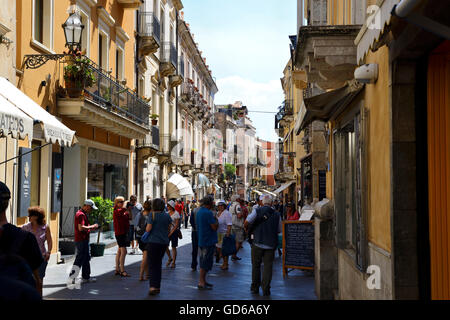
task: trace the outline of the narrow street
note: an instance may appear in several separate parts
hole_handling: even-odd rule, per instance
[[[158,296],[148,296],[148,281],[139,282],[139,270],[142,254],[126,256],[126,270],[131,274],[131,278],[123,278],[114,275],[115,255],[118,247],[107,249],[104,256],[91,259],[92,276],[97,278],[97,282],[82,285],[80,289],[69,289],[66,285],[68,270],[72,267],[73,260],[60,265],[48,267],[46,276],[44,280],[44,299],[49,300],[150,300],[156,299],[167,300],[307,300],[316,300],[313,275],[297,270],[291,271],[285,280],[282,275],[282,258],[276,254],[271,289],[271,296],[266,298],[261,295],[254,295],[250,294],[251,272],[250,247],[247,242],[239,253],[242,260],[235,262],[230,262],[230,268],[226,271],[221,271],[218,264],[214,264],[213,270],[208,274],[208,281],[214,284],[214,289],[210,291],[198,291],[197,286],[199,271],[193,272],[190,267],[191,259],[191,236],[190,229],[183,229],[183,238],[179,244],[176,270],[165,267],[167,256],[163,260],[163,266],[161,292]]]

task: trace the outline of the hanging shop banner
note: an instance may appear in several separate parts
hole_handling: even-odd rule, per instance
[[[283,239],[283,276],[285,277],[290,269],[314,270],[314,262],[315,258],[314,249],[314,221],[283,221]]]
[[[18,180],[18,193],[19,197],[18,202],[18,217],[28,217],[28,209],[31,203],[31,193],[30,195],[31,187],[31,175],[32,153],[24,154],[31,151],[32,149],[20,147],[19,150],[18,171],[19,169]]]
[[[62,179],[62,153],[53,153],[52,166],[53,164],[53,172],[52,195],[52,207],[51,209],[52,213],[61,213],[62,207],[63,182]]]

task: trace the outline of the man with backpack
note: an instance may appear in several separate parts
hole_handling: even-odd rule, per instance
[[[272,207],[272,197],[269,195],[265,195],[262,200],[262,207],[258,208],[250,214],[245,222],[244,226],[248,230],[250,225],[252,230],[249,230],[249,234],[253,233],[254,235],[251,252],[252,262],[252,278],[251,291],[254,295],[259,293],[259,288],[261,285],[264,296],[270,296],[270,285],[272,277],[272,268],[275,255],[275,251],[278,245],[278,235],[282,230],[282,225],[280,213],[275,211]],[[263,275],[261,280],[261,264],[264,263]]]
[[[28,283],[29,285],[24,288],[21,286],[16,289],[26,290],[34,287],[30,286],[33,284],[39,295],[42,288],[42,282],[39,276],[39,268],[43,261],[42,254],[35,237],[32,233],[23,230],[9,223],[6,217],[6,213],[11,195],[9,188],[2,182],[0,182],[0,260],[4,262],[0,266],[0,277],[5,277],[13,281],[18,281],[21,283]],[[3,286],[4,279],[0,279],[2,291],[8,285],[14,286],[10,281]],[[1,292],[0,295],[7,294],[6,292]]]

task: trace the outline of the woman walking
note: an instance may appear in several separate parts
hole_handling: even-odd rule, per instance
[[[143,212],[139,214],[138,221],[136,228],[136,237],[138,242],[139,248],[143,253],[142,261],[140,268],[140,281],[148,280],[149,279],[148,275],[147,244],[142,242],[141,239],[146,230],[147,221],[148,217],[151,212],[152,208],[152,204],[151,200],[147,200],[143,206]],[[145,278],[143,277],[145,273]]]
[[[218,212],[217,214],[219,226],[218,229],[218,243],[216,244],[218,257],[223,257],[223,262],[221,268],[223,270],[228,270],[228,256],[224,256],[221,254],[221,250],[223,242],[224,237],[229,237],[231,233],[232,223],[232,217],[230,212],[226,209],[226,205],[225,201],[218,201]]]
[[[44,260],[39,269],[39,275],[42,284],[45,274],[46,270],[52,249],[53,244],[51,235],[50,228],[45,222],[45,212],[42,208],[35,206],[37,207],[30,207],[28,210],[29,222],[22,227],[23,230],[30,232],[34,235],[36,239],[42,254]],[[39,290],[42,297],[42,285]],[[45,242],[47,241],[48,251],[45,246]]]
[[[176,266],[177,251],[178,243],[178,233],[182,231],[179,229],[181,216],[175,209],[175,201],[170,200],[167,205],[169,215],[172,219],[171,228],[169,232],[169,238],[172,248],[172,255],[171,257],[169,246],[167,247],[166,252],[169,259],[166,265],[168,267],[175,268]]]
[[[118,249],[116,257],[115,275],[119,275],[122,277],[127,277],[131,276],[124,270],[125,259],[127,252],[127,247],[130,246],[130,242],[128,238],[129,228],[129,224],[130,216],[129,211],[124,207],[125,198],[120,196],[115,198],[114,203],[113,223],[114,225],[115,237],[118,245]]]
[[[149,234],[147,248],[148,268],[149,266],[150,286],[149,295],[155,295],[160,292],[162,265],[162,260],[167,247],[169,244],[169,230],[172,220],[167,212],[165,212],[165,202],[161,199],[155,199],[152,203],[152,213],[148,215],[146,230]]]

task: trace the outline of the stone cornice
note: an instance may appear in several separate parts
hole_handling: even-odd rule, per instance
[[[109,27],[113,27],[115,25],[115,21],[114,19],[102,6],[98,6],[97,9],[97,13],[100,19],[104,21]]]
[[[125,42],[128,42],[126,41],[130,40],[130,38],[128,34],[124,31],[122,27],[118,26],[114,27],[116,28],[116,34],[119,38]]]

